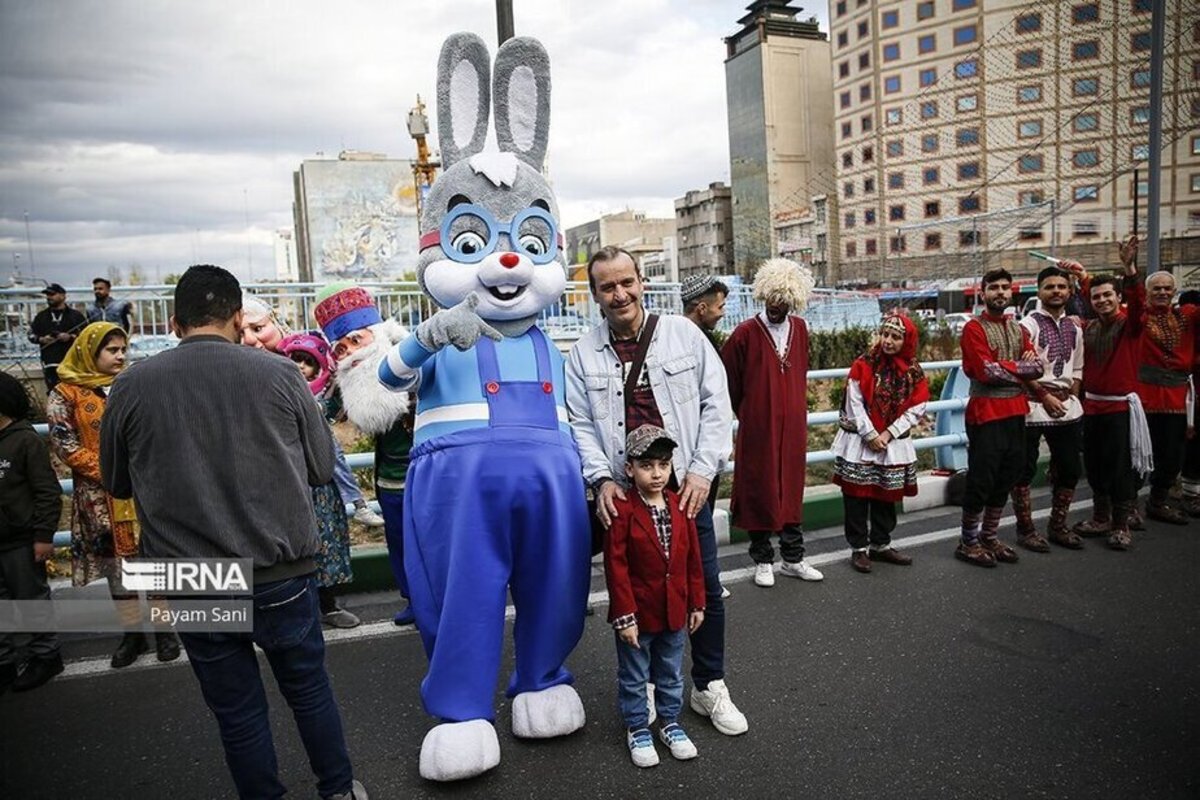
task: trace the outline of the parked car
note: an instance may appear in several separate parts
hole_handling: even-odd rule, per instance
[[[949,331],[953,336],[960,336],[967,321],[973,318],[972,314],[961,312],[949,313],[942,318],[941,322]]]

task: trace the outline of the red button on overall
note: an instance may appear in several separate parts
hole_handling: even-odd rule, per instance
[[[499,384],[496,382],[488,382],[486,385],[486,391],[491,394],[497,394],[500,388]]]
[[[549,394],[553,393],[554,388],[552,382],[543,382],[542,387],[544,393]]]

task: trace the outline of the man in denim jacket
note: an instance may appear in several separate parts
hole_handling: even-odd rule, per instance
[[[642,304],[643,281],[632,255],[618,247],[604,247],[588,263],[589,286],[605,320],[578,340],[568,357],[566,398],[570,422],[581,453],[584,475],[597,498],[597,516],[606,527],[616,511],[613,498],[623,496],[626,433],[646,423],[663,427],[678,444],[673,457],[672,489],[678,492],[684,511],[696,521],[705,576],[707,608],[705,624],[691,636],[693,690],[690,701],[693,710],[710,718],[718,731],[731,736],[747,731],[746,717],[734,706],[724,681],[724,609],[712,515],[706,503],[709,487],[731,445],[732,415],[724,367],[698,327],[682,316],[666,315],[659,319],[629,403],[624,396],[627,377],[647,317]]]

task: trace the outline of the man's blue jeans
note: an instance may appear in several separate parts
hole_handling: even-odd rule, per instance
[[[659,722],[664,725],[677,720],[681,712],[683,695],[682,663],[686,629],[638,635],[639,648],[633,648],[616,636],[618,671],[618,701],[621,715],[630,731],[646,727],[648,723],[647,681],[655,684],[655,701]]]
[[[180,633],[206,702],[217,719],[229,768],[241,798],[281,798],[287,790],[278,779],[277,761],[268,716],[268,704],[254,647],[256,643],[265,653],[280,690],[290,706],[322,798],[351,790],[352,768],[346,748],[340,716],[324,665],[325,646],[321,629],[315,576],[309,575],[254,587],[254,633]]]
[[[705,622],[690,636],[692,661],[691,676],[696,689],[705,690],[711,681],[724,679],[725,639],[725,612],[718,559],[718,552],[711,510],[706,504],[701,506],[696,518],[696,523],[706,590]]]

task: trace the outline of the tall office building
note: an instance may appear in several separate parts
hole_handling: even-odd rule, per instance
[[[1150,109],[1151,0],[832,0],[831,11],[842,278],[870,282],[967,276],[997,265],[1027,274],[1041,268],[1027,250],[1047,250],[1097,266],[1114,263],[1114,242],[1134,230],[1134,203],[1141,205],[1137,228],[1144,233]],[[1193,0],[1167,0],[1161,212],[1164,267],[1200,264],[1200,5]]]
[[[742,29],[727,38],[726,78],[732,189],[734,266],[738,273],[748,277],[761,260],[778,254],[775,215],[808,208],[813,196],[829,192],[835,172],[834,161],[832,85],[830,77],[830,43],[813,18],[804,22],[795,18],[802,9],[792,6],[789,0],[754,0],[738,23]]]

